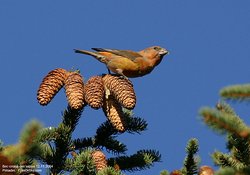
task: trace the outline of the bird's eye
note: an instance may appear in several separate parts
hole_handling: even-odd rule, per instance
[[[158,51],[159,49],[160,48],[156,46],[152,48],[155,50]]]

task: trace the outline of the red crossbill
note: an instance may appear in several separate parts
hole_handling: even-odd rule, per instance
[[[106,49],[100,48],[91,48],[97,52],[95,52],[75,49],[75,53],[80,53],[90,55],[106,65],[108,69],[117,74],[122,75],[126,77],[140,77],[150,73],[161,61],[164,56],[165,55],[169,53],[167,50],[158,46],[153,46],[137,52],[129,50]]]

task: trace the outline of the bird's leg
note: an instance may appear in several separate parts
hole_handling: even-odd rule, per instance
[[[111,74],[111,72],[109,68],[107,67],[106,67],[108,71],[109,74]]]
[[[117,73],[122,76],[119,77],[129,80],[128,77],[123,74],[123,70],[121,69],[116,69]]]

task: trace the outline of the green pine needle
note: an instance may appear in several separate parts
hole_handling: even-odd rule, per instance
[[[126,131],[130,133],[139,133],[145,130],[146,130],[147,126],[147,122],[143,119],[138,117],[134,117],[128,116],[125,115],[126,123]],[[99,126],[96,132],[96,137],[99,138],[108,137],[112,135],[115,135],[120,134],[112,125],[109,121],[107,121],[105,122]]]
[[[93,150],[91,149],[86,149],[76,156],[74,161],[71,168],[73,169],[72,173],[70,174],[75,174],[77,175],[83,173],[83,174],[92,175],[96,175],[96,171],[94,163],[92,159],[91,154]]]
[[[160,173],[160,175],[169,175],[169,172],[166,170],[162,170]]]
[[[225,167],[227,168],[222,168],[218,170],[220,171],[217,171],[215,175],[236,175],[236,170],[230,167]]]
[[[213,159],[215,164],[222,167],[232,167],[236,169],[239,169],[244,168],[243,164],[229,154],[225,154],[218,151],[217,151],[213,153],[212,156]]]
[[[250,130],[238,116],[232,115],[228,113],[216,110],[211,108],[205,107],[200,110],[200,114],[204,122],[211,128],[217,132],[221,134],[224,134],[228,132],[234,134],[236,134],[242,137],[249,137],[250,133]]]
[[[127,118],[127,132],[132,133],[139,133],[146,130],[147,129],[147,125],[148,125],[146,121],[144,119],[137,117],[129,117],[131,118]]]
[[[88,138],[84,138],[80,139],[80,138],[73,140],[71,148],[72,147],[74,150],[85,149],[89,147],[93,147],[95,146],[94,139],[90,137],[86,137]]]
[[[84,149],[89,148],[87,147],[98,148],[104,148],[109,152],[111,152],[115,154],[124,154],[127,150],[126,145],[122,143],[115,139],[116,138],[111,136],[107,138],[91,138],[75,139],[71,147],[75,149],[75,150]]]
[[[116,170],[112,167],[108,167],[102,170],[98,171],[96,175],[123,175],[121,172]]]
[[[109,158],[108,160],[108,164],[111,166],[113,166],[117,164],[121,170],[132,171],[142,170],[152,167],[154,162],[159,162],[161,158],[161,156],[159,152],[155,150],[141,150],[134,154],[135,155],[127,156],[121,156],[113,158]]]
[[[62,123],[66,126],[68,126],[71,130],[72,133],[75,129],[76,125],[77,125],[83,110],[80,110],[72,109],[69,105],[66,110],[63,113],[63,119]]]
[[[17,158],[21,160],[19,161],[24,161],[32,163],[35,157],[39,156],[42,152],[40,145],[36,140],[42,127],[41,123],[36,120],[32,120],[25,125],[23,130],[22,130],[19,143],[20,147],[22,150],[22,155],[21,155]]]
[[[1,139],[0,142],[0,153],[3,149],[3,143]]]
[[[124,154],[127,150],[127,149],[126,145],[115,139],[115,137],[110,136],[110,137],[103,139],[98,138],[98,139],[95,140],[95,145],[99,147],[104,147],[109,152],[111,152],[115,154]]]
[[[94,137],[99,138],[107,138],[113,135],[117,135],[118,133],[118,131],[114,129],[114,128],[109,121],[106,121],[100,125],[97,129],[96,132],[96,136]]]
[[[37,138],[37,141],[41,142],[45,142],[55,140],[58,136],[58,135],[56,131],[57,130],[56,128],[48,127],[49,128],[45,128],[41,129]]]
[[[196,158],[195,155],[198,151],[198,140],[196,139],[190,139],[186,147],[187,156],[186,157],[184,161],[184,168],[183,172],[184,171],[186,175],[193,175],[197,173],[198,171],[198,163]]]
[[[217,175],[249,175],[250,173],[250,168],[248,167],[249,168],[245,168],[242,170],[237,170],[231,167],[224,167],[226,168],[221,168],[214,174]]]
[[[41,145],[44,150],[42,154],[40,155],[38,159],[46,163],[47,164],[53,166],[50,170],[51,173],[56,174],[63,172],[67,167],[66,163],[67,157],[69,153],[72,149],[72,134],[75,129],[76,125],[77,125],[82,111],[80,110],[74,110],[69,107],[64,111],[62,119],[63,118],[62,122],[57,126],[59,127],[53,128],[49,127],[42,130],[41,131],[37,140],[42,143],[41,144]]]
[[[226,87],[222,89],[221,88],[220,94],[223,98],[227,99],[238,100],[249,100],[250,98],[250,84],[246,84],[242,85],[234,85]]]
[[[35,120],[33,120],[29,122],[24,126],[24,128],[21,133],[20,138],[20,143],[27,145],[31,145],[37,137],[39,133],[40,129],[41,131],[42,125],[40,124],[41,123]]]
[[[218,104],[217,102],[216,109],[222,112],[224,112],[228,114],[230,114],[236,116],[237,115],[232,107],[224,101],[220,101]]]
[[[194,138],[192,140],[191,138],[188,142],[186,149],[187,154],[193,155],[197,153],[198,151],[199,146],[198,145],[198,140]]]
[[[55,153],[54,149],[52,148],[50,144],[46,143],[40,143],[40,147],[42,151],[41,154],[40,153],[38,157],[36,157],[36,158],[44,162],[46,162],[46,160],[49,160],[53,158],[53,156]]]
[[[250,145],[249,140],[241,137],[239,137],[236,135],[229,135],[228,138],[228,142],[227,147],[231,152],[232,156],[244,165],[249,166],[250,166]]]

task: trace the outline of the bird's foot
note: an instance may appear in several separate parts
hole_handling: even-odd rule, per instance
[[[124,75],[120,75],[119,78],[129,80],[129,78],[128,77]]]

